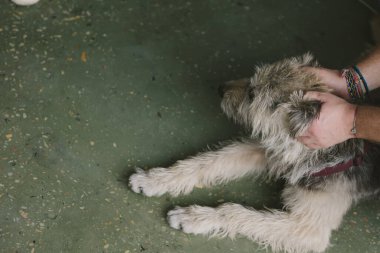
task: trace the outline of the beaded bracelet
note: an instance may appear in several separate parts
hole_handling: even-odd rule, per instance
[[[341,71],[341,75],[346,79],[348,93],[350,97],[353,101],[362,101],[366,98],[369,98],[369,91],[367,83],[357,66],[353,65],[353,66],[348,68]]]
[[[369,99],[369,89],[366,81],[359,69],[356,65],[353,65],[352,67],[357,74],[358,74],[362,84],[363,84],[364,87],[366,91],[366,95]]]

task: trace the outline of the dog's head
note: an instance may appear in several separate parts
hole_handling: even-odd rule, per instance
[[[264,138],[278,136],[282,134],[294,137],[302,133],[308,126],[313,119],[318,116],[321,104],[320,101],[304,100],[303,95],[308,91],[316,91],[327,92],[331,91],[328,87],[320,82],[315,75],[304,69],[307,66],[317,66],[316,62],[310,54],[306,54],[301,57],[296,57],[280,61],[273,64],[264,65],[256,68],[256,72],[252,78],[229,82],[219,88],[222,95],[222,101],[221,105],[224,112],[236,121],[250,128],[254,136],[259,134]]]

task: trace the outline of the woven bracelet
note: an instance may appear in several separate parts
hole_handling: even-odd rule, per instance
[[[359,76],[364,87],[366,91],[366,96],[369,98],[367,99],[371,98],[369,96],[369,89],[366,81],[359,69],[356,65],[353,65],[352,67],[354,70]]]
[[[351,100],[356,101],[363,101],[367,98],[369,98],[369,91],[367,83],[357,66],[353,65],[353,66],[348,68],[341,71],[341,75],[345,78],[347,85],[347,90]]]
[[[358,100],[362,100],[364,99],[364,95],[360,86],[361,86],[361,82],[360,77],[354,70],[353,68],[346,68],[348,69],[343,69],[341,73],[343,78],[345,78],[347,86],[347,90],[349,95],[351,99],[355,101]]]

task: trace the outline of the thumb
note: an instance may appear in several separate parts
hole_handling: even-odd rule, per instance
[[[312,91],[308,91],[304,96],[304,99],[309,100],[318,100],[322,102],[326,102],[332,96],[333,96],[332,94],[328,93]]]

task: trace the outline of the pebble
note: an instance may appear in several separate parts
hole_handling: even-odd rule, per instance
[[[28,213],[22,210],[19,211],[19,212],[22,218],[27,219],[28,217]]]
[[[7,134],[5,136],[8,141],[11,141],[13,136],[13,134],[11,133]]]
[[[47,217],[50,219],[54,219],[58,216],[53,213],[48,213]]]

